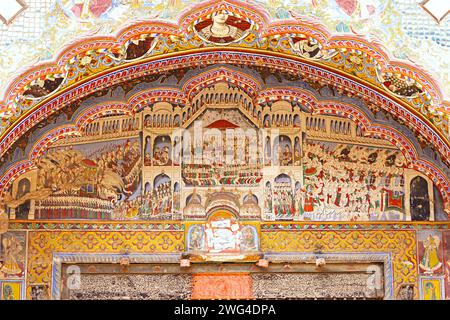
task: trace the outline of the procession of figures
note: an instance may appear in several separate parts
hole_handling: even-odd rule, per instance
[[[88,142],[51,148],[37,161],[36,182],[29,177],[18,180],[15,196],[10,195],[9,206],[15,210],[16,218],[26,219],[33,206],[35,219],[82,219],[147,220],[182,219],[184,207],[188,204],[187,198],[196,187],[199,193],[218,187],[234,192],[233,188],[246,188],[252,192],[261,213],[257,218],[262,220],[335,221],[407,220],[405,203],[408,196],[411,204],[410,216],[412,220],[430,220],[430,199],[427,180],[419,176],[411,180],[408,195],[405,180],[406,160],[398,149],[310,139],[301,130],[301,124],[297,122],[283,132],[269,124],[270,128],[261,129],[253,123],[238,109],[211,108],[204,112],[181,134],[173,129],[143,128],[140,135],[113,140]],[[197,211],[204,211],[205,203],[200,203]],[[237,206],[244,207],[244,201],[241,197]],[[206,217],[209,212],[195,213]],[[201,134],[195,132],[200,127]]]

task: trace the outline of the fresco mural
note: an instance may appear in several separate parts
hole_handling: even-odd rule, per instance
[[[139,197],[138,204],[139,202],[138,218],[147,219],[171,219],[174,214],[179,214],[180,209],[179,195],[180,191],[178,182],[173,187],[170,177],[164,174],[160,174],[153,180],[153,189],[150,183],[146,183],[144,190],[143,196]],[[173,207],[174,201],[177,207]]]
[[[32,285],[31,288],[30,293],[31,291],[31,300],[49,300],[50,295],[49,294],[49,287],[46,285]]]
[[[23,288],[24,286],[23,281],[0,281],[1,288],[0,299],[1,300],[22,300],[23,298]]]
[[[128,139],[111,142],[103,142],[70,146],[50,149],[37,163],[38,171],[37,192],[46,192],[47,196],[36,202],[36,219],[105,219],[114,218],[113,212],[115,208],[120,208],[125,216],[132,217],[138,206],[137,201],[140,195],[141,148],[139,139]]]
[[[276,165],[287,166],[292,165],[292,149],[293,151],[291,140],[290,138],[284,135],[279,135],[281,136],[276,137],[273,143],[274,157],[274,164]]]
[[[430,201],[428,193],[428,182],[422,177],[418,176],[413,178],[410,184],[410,196],[411,212],[412,220],[419,221],[425,221],[429,220],[430,216]]]
[[[246,111],[255,108],[249,103],[244,103],[239,107],[217,107],[226,100],[236,103],[245,93],[222,82],[206,88],[210,102],[210,106],[199,113],[185,118],[186,131],[171,126],[148,132],[144,123],[159,118],[147,110],[145,116],[124,116],[99,118],[88,126],[101,128],[100,132],[93,136],[88,130],[82,138],[71,138],[47,150],[37,160],[35,173],[16,180],[6,199],[7,211],[17,219],[32,218],[42,220],[52,219],[135,220],[182,219],[188,205],[186,192],[191,193],[195,186],[203,196],[209,188],[247,188],[262,201],[256,203],[258,209],[252,208],[250,216],[263,220],[308,221],[429,221],[435,218],[430,206],[433,196],[432,182],[423,175],[409,168],[402,152],[386,142],[377,142],[356,134],[356,130],[351,123],[325,116],[310,117],[306,112],[298,111],[299,122],[307,125],[298,127],[288,118],[273,112],[269,119],[287,119],[287,126],[264,128]],[[195,216],[207,216],[206,208],[201,204],[191,204],[189,211]],[[243,216],[247,216],[249,204],[239,200]],[[341,140],[349,139],[347,143],[335,141],[334,134],[338,134]],[[316,140],[311,137],[330,134],[326,139]],[[198,101],[205,100],[205,94],[200,94]],[[361,143],[351,143],[350,139],[359,139]],[[177,116],[186,112],[179,108]],[[406,186],[406,170],[408,174],[408,186]],[[405,207],[408,200],[411,207]],[[371,146],[375,142],[381,146]]]
[[[30,193],[31,189],[31,183],[29,179],[25,178],[24,178],[19,181],[18,186],[18,191],[16,197],[19,199],[23,198],[27,193]],[[26,200],[16,208],[16,218],[19,219],[27,219],[29,213],[31,202],[30,200]]]
[[[267,181],[265,185],[264,192],[264,212],[266,217],[274,219],[273,216],[273,212],[272,185],[270,182],[271,181]]]
[[[181,214],[181,187],[179,182],[175,182],[173,188],[173,211],[175,215]]]
[[[443,279],[440,278],[424,277],[420,279],[421,291],[421,299],[426,300],[443,300],[445,296],[444,293]]]
[[[443,231],[444,245],[444,264],[443,269],[444,267],[445,281],[445,285],[446,299],[450,299],[450,232],[446,231],[444,233]]]
[[[231,213],[224,211],[218,211],[211,215],[207,222],[203,224],[195,224],[189,227],[187,234],[188,251],[194,253],[224,254],[229,253],[256,252],[259,248],[259,243],[257,231],[255,227],[250,225],[242,225]]]
[[[318,59],[323,58],[324,54],[322,50],[322,46],[313,38],[309,38],[304,35],[298,35],[290,38],[291,45],[295,52],[300,55],[306,58],[313,59]]]
[[[405,189],[404,174],[405,160],[403,155],[397,151],[392,150],[382,150],[374,148],[342,144],[309,141],[303,146],[304,182],[304,193],[303,218],[313,220],[340,220],[363,221],[384,219],[389,220],[405,220]]]
[[[299,137],[295,137],[294,144],[294,145],[293,164],[296,166],[300,166],[301,164],[302,153],[300,141]]]
[[[273,209],[276,219],[281,220],[292,220],[295,213],[294,202],[294,198],[292,182],[291,178],[285,174],[281,174],[275,178],[274,182],[273,195]]]
[[[242,185],[258,185],[262,178],[262,164],[260,142],[260,136],[247,119],[237,110],[228,110],[208,109],[190,129],[192,142],[187,149],[183,147],[183,155],[182,174],[185,185],[193,186]],[[196,125],[200,126],[205,130],[203,136],[196,137],[194,130]]]
[[[20,278],[24,276],[25,272],[26,256],[26,236],[25,232],[15,231],[11,231],[0,235],[1,244],[0,249],[0,279]]]
[[[158,166],[164,166],[171,165],[172,163],[172,156],[171,158],[172,151],[171,138],[168,136],[159,136],[155,138],[154,145],[153,161],[153,165]]]
[[[154,179],[153,200],[152,198],[153,208],[153,215],[156,216],[170,215],[172,212],[172,186],[170,178],[167,175],[161,174]]]
[[[426,275],[442,274],[444,269],[443,260],[443,241],[441,232],[433,232],[431,231],[427,232],[423,231],[418,233],[418,248],[419,268],[420,272]]]
[[[390,34],[393,42],[400,41],[390,22],[374,22],[401,5],[378,1],[325,1],[240,2],[236,0],[203,3],[179,14],[187,1],[158,2],[134,1],[133,9],[124,14],[124,4],[106,0],[76,2],[59,0],[63,16],[52,9],[50,30],[75,24],[85,31],[98,24],[94,37],[87,36],[49,62],[11,80],[6,97],[0,104],[0,299],[58,299],[58,265],[69,253],[83,261],[85,254],[96,254],[102,267],[118,262],[122,271],[135,267],[136,259],[169,259],[152,271],[173,270],[187,277],[200,261],[204,270],[228,271],[238,266],[258,271],[260,278],[276,278],[272,271],[282,265],[288,279],[305,279],[291,258],[307,261],[306,268],[314,269],[315,279],[327,280],[327,273],[320,270],[327,261],[311,257],[322,252],[338,257],[345,280],[355,269],[355,258],[383,270],[383,287],[376,293],[379,298],[440,300],[450,296],[450,263],[448,223],[450,189],[447,108],[442,88],[422,69],[390,53],[374,37]],[[213,297],[217,286],[222,298],[253,297],[252,277],[224,277],[220,274],[194,279],[193,297]],[[114,36],[102,38],[104,30],[112,31],[131,16],[149,18],[125,27]],[[323,10],[333,8],[323,23],[298,14]],[[44,51],[62,43],[53,35],[68,35],[64,29],[41,39],[53,38]],[[380,34],[364,37],[356,32],[377,24]],[[114,25],[104,22],[111,17],[121,17]],[[404,57],[417,52],[398,49]],[[273,290],[279,299],[285,297],[277,287]],[[92,283],[98,285],[102,278],[92,277]],[[442,46],[433,39],[433,48]],[[319,293],[328,299],[332,293]]]
[[[181,163],[181,150],[182,152],[181,138],[177,136],[174,137],[173,148],[173,165],[175,166],[179,166]]]
[[[147,166],[151,166],[152,164],[152,155],[151,140],[151,136],[147,136],[145,137],[144,158],[144,165]]]

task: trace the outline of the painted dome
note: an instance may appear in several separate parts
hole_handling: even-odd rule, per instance
[[[240,211],[240,215],[243,217],[260,217],[261,213],[261,210],[258,204],[256,196],[250,191],[249,191],[247,195],[244,197],[243,204]]]
[[[207,213],[208,212],[212,212],[215,208],[222,207],[228,207],[232,209],[236,212],[239,212],[239,201],[236,195],[230,192],[229,192],[222,190],[221,191],[208,194],[207,199],[205,205]]]
[[[194,190],[185,208],[184,209],[184,215],[189,216],[200,216],[204,215],[205,210],[201,202],[201,198],[197,193],[195,189]]]

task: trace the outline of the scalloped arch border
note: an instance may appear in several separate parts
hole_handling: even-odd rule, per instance
[[[316,66],[310,61],[306,62],[298,57],[285,57],[285,55],[265,52],[263,54],[257,50],[244,50],[240,52],[225,50],[218,50],[212,51],[209,47],[192,53],[182,53],[168,58],[154,57],[153,61],[144,61],[136,65],[127,65],[127,68],[103,72],[81,83],[65,89],[56,96],[45,99],[37,107],[20,117],[15,126],[5,133],[0,142],[0,148],[3,154],[17,140],[21,133],[26,131],[39,121],[66,105],[107,85],[113,85],[125,80],[139,77],[155,70],[161,71],[188,66],[195,66],[202,62],[208,64],[220,63],[224,61],[244,65],[264,65],[280,71],[296,70],[327,83],[332,83],[339,89],[347,88],[347,93],[376,103],[387,111],[409,123],[429,141],[433,143],[440,154],[446,159],[450,158],[450,148],[447,141],[433,125],[415,110],[411,110],[403,101],[395,97],[390,98],[384,93],[380,93],[380,89],[369,83],[365,83],[361,80],[356,80],[348,75],[343,75],[337,70],[328,70],[323,67]]]
[[[71,57],[79,53],[98,48],[109,48],[119,47],[132,37],[144,33],[154,33],[167,36],[187,36],[190,31],[192,24],[202,17],[215,11],[224,8],[250,18],[259,26],[258,31],[261,40],[276,34],[303,33],[314,37],[320,41],[324,49],[337,48],[343,48],[363,51],[370,55],[387,72],[400,72],[419,81],[434,101],[435,105],[430,108],[430,118],[438,112],[442,114],[450,110],[448,101],[444,101],[442,92],[438,84],[422,69],[408,62],[392,58],[378,41],[368,41],[362,37],[350,34],[344,35],[332,35],[317,19],[297,15],[293,13],[290,19],[272,21],[269,14],[262,6],[237,0],[227,0],[217,1],[212,0],[202,2],[187,8],[181,12],[176,22],[157,19],[152,19],[125,26],[114,35],[93,37],[74,41],[59,52],[53,60],[43,62],[25,72],[10,83],[5,92],[6,97],[4,102],[0,102],[0,112],[16,111],[14,101],[22,88],[33,80],[48,73],[64,73],[64,67]],[[421,115],[425,120],[425,127],[430,127],[440,138],[438,142],[429,135],[424,134],[425,138],[433,142],[438,150],[446,159],[450,155],[442,152],[442,144],[450,146],[448,135],[435,127],[425,115]],[[14,143],[7,136],[10,131],[16,128],[23,114],[1,134],[0,139],[7,139],[9,145],[2,148],[3,153]],[[37,109],[44,103],[45,99],[24,113],[28,114]],[[388,97],[395,98],[392,94],[382,88],[378,88]],[[52,94],[56,97],[67,88]],[[18,131],[25,131],[29,129],[22,126]],[[415,129],[421,134],[422,125]],[[130,64],[126,63],[119,67],[124,68]],[[414,114],[413,107],[409,105],[410,111]],[[157,58],[164,59],[164,55]]]
[[[255,98],[258,103],[283,100],[296,101],[302,102],[313,114],[330,115],[335,115],[347,118],[362,126],[364,134],[369,137],[376,135],[390,142],[401,150],[408,163],[408,167],[423,173],[431,179],[440,190],[445,203],[450,202],[450,180],[437,166],[427,160],[421,159],[413,144],[400,132],[389,126],[374,123],[356,106],[346,103],[327,100],[319,100],[310,92],[295,87],[281,87],[260,91]],[[10,167],[0,180],[0,196],[4,193],[7,187],[20,175],[35,168],[35,160],[48,148],[57,141],[69,136],[82,136],[86,126],[94,120],[106,114],[122,114],[131,116],[142,110],[142,103],[157,102],[162,101],[179,103],[186,95],[183,91],[170,88],[155,88],[142,91],[131,96],[127,102],[119,102],[99,103],[87,108],[74,119],[73,123],[57,127],[44,134],[34,145],[31,149],[27,160],[21,161]],[[246,74],[238,72],[222,73],[232,78],[216,78],[217,72],[233,70],[220,67],[196,75],[200,79],[234,82],[242,78],[254,79]],[[205,81],[196,81],[197,85],[201,86]],[[189,91],[189,86],[182,86]]]
[[[373,100],[384,106],[387,111],[406,121],[413,123],[415,130],[421,134],[432,143],[444,158],[450,158],[450,143],[447,137],[431,123],[429,119],[403,100],[397,98],[382,88],[328,66],[296,56],[263,50],[237,47],[219,48],[213,46],[195,50],[189,50],[155,56],[124,64],[105,72],[101,72],[52,94],[25,112],[2,133],[0,144],[1,156],[5,153],[20,136],[40,121],[65,105],[96,89],[129,79],[138,77],[152,69],[161,70],[177,69],[182,65],[198,65],[204,60],[211,59],[210,63],[222,63],[226,61],[250,65],[264,64],[278,70],[299,70],[324,81],[336,81],[338,87],[347,88],[350,93]],[[53,60],[41,63],[24,72],[9,84],[5,93],[5,101],[0,103],[0,112],[14,110],[14,100],[24,85],[45,74],[61,72],[71,57],[79,53],[98,48],[122,46],[131,37],[144,33],[155,33],[171,36],[187,35],[191,24],[198,18],[215,10],[220,7],[224,7],[239,11],[255,20],[260,27],[258,32],[262,40],[275,34],[304,33],[320,40],[324,48],[344,48],[363,51],[372,56],[385,71],[394,72],[401,72],[419,81],[430,95],[434,103],[433,109],[448,113],[450,109],[450,102],[444,100],[440,86],[424,70],[410,63],[392,58],[378,42],[369,42],[361,37],[353,35],[332,35],[318,20],[294,15],[292,19],[272,21],[265,9],[259,6],[236,0],[212,1],[203,2],[185,10],[175,23],[156,19],[144,21],[126,26],[117,32],[115,36],[98,36],[73,42],[61,50]],[[446,181],[443,196],[447,201],[449,196],[448,178],[442,172],[426,161],[418,159],[417,167],[435,172]],[[183,92],[173,96],[173,92],[162,99],[173,102],[172,98],[179,101],[188,101],[190,96]],[[130,112],[136,112],[146,104],[146,98],[141,98],[140,105]],[[378,128],[385,136],[389,136],[389,128]],[[3,191],[4,185],[3,177],[0,181],[0,186]],[[26,167],[22,160],[19,167]],[[69,130],[66,135],[74,133]]]
[[[176,21],[171,21],[160,19],[149,19],[126,25],[113,35],[104,35],[75,40],[68,44],[55,54],[53,58],[39,63],[23,72],[10,82],[1,94],[0,110],[12,102],[11,94],[17,92],[18,86],[32,76],[37,76],[52,72],[62,72],[62,69],[73,56],[88,50],[120,47],[129,39],[137,35],[148,33],[177,36],[189,34],[190,25],[203,16],[211,13],[221,8],[226,8],[249,17],[259,25],[258,33],[262,39],[275,34],[302,33],[313,36],[323,44],[324,49],[339,48],[344,48],[364,51],[374,58],[387,71],[401,71],[418,80],[424,85],[437,104],[447,109],[449,101],[445,100],[440,86],[426,71],[406,60],[400,60],[391,56],[384,46],[377,40],[367,41],[364,37],[352,34],[336,35],[330,33],[318,19],[291,13],[293,18],[281,20],[271,20],[270,16],[266,9],[259,5],[237,0],[210,0],[201,2],[183,10]]]

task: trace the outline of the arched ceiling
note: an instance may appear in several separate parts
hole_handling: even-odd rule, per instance
[[[294,15],[302,15],[318,19],[330,32],[338,34],[360,34],[383,45],[395,58],[409,60],[421,66],[436,78],[444,89],[445,95],[449,97],[450,80],[449,76],[450,64],[447,58],[450,53],[450,17],[443,15],[449,10],[447,1],[434,0],[269,0],[254,1],[270,13],[271,19],[287,19]],[[67,0],[4,0],[15,4],[11,10],[20,10],[20,3],[26,4],[26,9],[22,11],[6,25],[0,21],[0,91],[1,98],[9,81],[16,76],[18,72],[39,61],[49,60],[58,51],[73,40],[94,35],[114,34],[126,24],[141,19],[151,19],[157,17],[161,19],[175,20],[180,12],[199,1],[183,0],[87,0],[89,8],[82,14],[80,3],[85,1]],[[443,17],[439,23],[425,9],[429,6],[433,6],[438,1],[441,7],[435,15]]]
[[[353,34],[332,34],[317,20],[295,14],[283,20],[273,20],[270,12],[260,5],[231,1],[207,1],[187,8],[173,22],[158,18],[133,23],[121,29],[113,36],[91,36],[77,41],[59,51],[51,60],[37,64],[14,79],[8,86],[1,110],[3,117],[0,126],[0,155],[12,153],[30,129],[64,108],[76,108],[84,98],[99,94],[119,84],[125,90],[131,90],[140,78],[148,82],[160,74],[167,73],[181,81],[189,68],[207,67],[212,69],[197,74],[179,88],[156,89],[141,93],[111,107],[110,112],[136,112],[154,101],[168,100],[183,106],[202,88],[218,81],[223,80],[238,84],[261,106],[274,99],[296,100],[311,112],[336,114],[350,118],[361,125],[367,134],[385,138],[400,148],[408,159],[411,167],[428,175],[440,189],[446,202],[450,197],[450,184],[447,172],[450,153],[448,114],[449,105],[439,84],[427,71],[407,61],[395,59],[382,45],[365,37]],[[266,79],[277,74],[283,74],[285,78],[298,79],[319,91],[326,87],[344,96],[358,100],[374,114],[381,110],[415,133],[422,148],[431,146],[441,157],[438,164],[430,162],[405,134],[392,127],[375,123],[357,107],[352,104],[321,100],[301,89],[289,87],[265,88]],[[78,135],[82,129],[83,117],[70,125],[54,129],[34,144],[27,160],[20,161],[5,171],[0,181],[2,190],[14,177],[33,166],[32,159],[54,141],[65,135]],[[242,27],[242,36],[225,43],[218,43],[202,34],[200,26],[211,21],[211,14],[223,10],[234,17],[234,22]],[[250,68],[259,72],[260,79],[227,67],[213,67],[227,63],[239,68]]]

